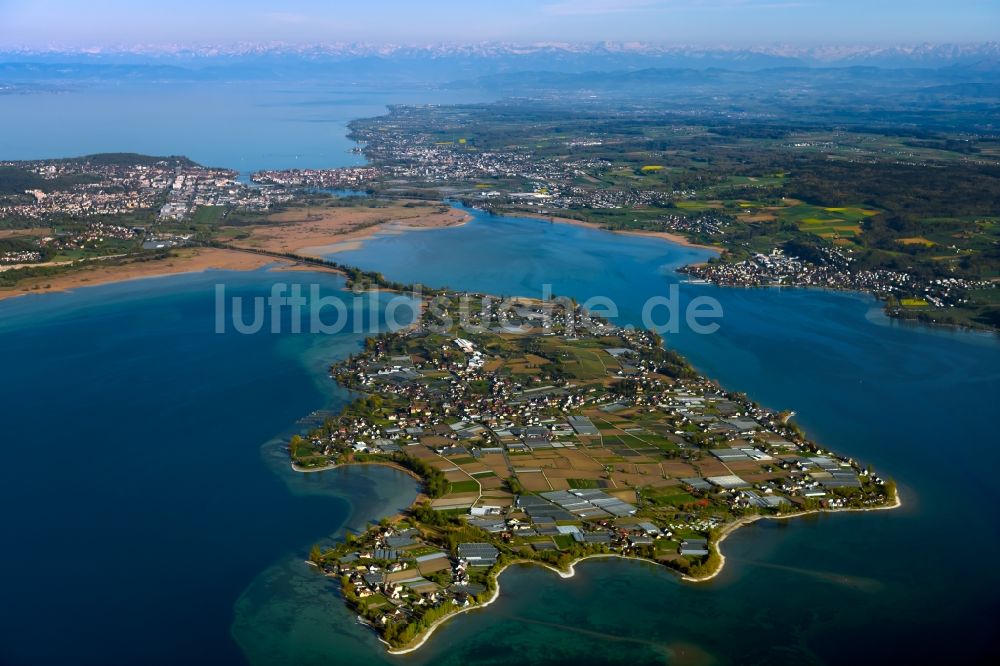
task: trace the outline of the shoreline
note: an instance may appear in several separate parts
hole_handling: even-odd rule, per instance
[[[539,566],[555,573],[564,579],[572,578],[575,574],[574,564],[587,559],[610,558],[637,559],[611,553],[586,555],[571,562],[567,571],[561,570],[547,563],[524,559],[519,559],[508,562],[493,575],[496,585],[492,595],[483,603],[465,607],[434,621],[420,636],[415,639],[416,643],[402,647],[394,648],[380,636],[376,633],[378,640],[387,646],[387,653],[396,656],[414,652],[423,647],[437,629],[451,619],[467,612],[484,609],[496,601],[500,595],[500,576],[510,567],[516,565],[530,565]]]
[[[293,462],[290,466],[294,472],[303,473],[311,473],[329,471],[334,469],[355,467],[362,466],[383,466],[403,473],[415,480],[418,484],[417,493],[413,502],[407,510],[429,499],[424,493],[422,487],[423,483],[423,479],[414,472],[394,462],[372,461],[350,463],[332,464],[317,468],[303,468],[298,466]],[[405,517],[405,513],[397,513],[386,517],[392,522],[394,522]],[[306,560],[307,563],[316,566],[313,562]]]
[[[766,289],[787,290],[796,289],[826,292],[838,294],[854,294],[871,297],[879,305],[879,309],[889,322],[898,322],[930,329],[949,329],[960,332],[971,333],[986,333],[1000,336],[1000,329],[984,325],[980,326],[951,322],[925,321],[916,317],[904,316],[899,306],[890,306],[888,299],[871,290],[840,286],[801,284],[732,284],[704,278],[693,278],[699,280],[698,284],[705,284],[724,289],[742,289],[747,290]],[[703,266],[707,262],[697,262],[680,267],[677,272],[693,277],[680,269]]]
[[[684,574],[662,563],[647,558],[624,555],[617,553],[597,553],[581,556],[571,561],[565,571],[547,563],[528,559],[515,559],[503,565],[493,576],[495,587],[489,599],[482,603],[465,607],[436,620],[410,644],[400,647],[394,647],[381,637],[376,628],[366,622],[358,622],[373,630],[378,640],[386,646],[388,654],[398,656],[415,652],[425,645],[437,629],[453,618],[467,612],[483,609],[495,602],[500,597],[500,576],[513,565],[525,565],[540,566],[553,572],[563,579],[572,579],[576,574],[576,565],[586,560],[615,558],[642,562],[663,568],[683,582],[696,584],[707,582],[717,577],[725,569],[726,559],[721,546],[729,536],[741,528],[761,520],[785,520],[819,514],[880,511],[897,509],[903,506],[900,493],[897,487],[893,503],[870,507],[849,507],[830,509],[821,508],[781,515],[755,515],[743,517],[725,527],[711,547],[719,557],[719,564],[710,574],[700,577],[695,577]],[[291,466],[294,471],[303,473],[320,472],[338,468],[365,465],[381,465],[402,471],[418,481],[424,481],[417,474],[395,463],[378,461],[334,464],[318,468],[301,468],[293,462]],[[416,506],[419,496],[411,507]]]
[[[463,211],[463,218],[453,223],[422,225],[407,224],[405,220],[393,220],[348,232],[335,242],[323,245],[314,245],[297,248],[296,253],[322,259],[327,255],[356,250],[361,248],[368,241],[381,234],[396,235],[412,232],[428,231],[437,229],[456,228],[463,226],[472,221],[473,217]]]
[[[680,575],[681,580],[692,583],[701,583],[709,581],[717,577],[724,570],[726,559],[721,547],[725,540],[740,528],[762,520],[784,520],[808,516],[808,515],[893,510],[903,506],[899,491],[897,487],[894,503],[871,507],[849,507],[830,509],[816,509],[781,515],[756,515],[743,517],[723,529],[718,538],[713,544],[713,548],[720,559],[718,567],[712,573],[702,577],[694,577],[686,575]]]
[[[267,268],[271,270],[300,270],[301,263],[291,260],[265,256],[254,256],[234,250],[219,248],[198,247],[181,249],[191,254],[173,255],[166,258],[132,262],[117,266],[98,266],[47,276],[26,277],[10,289],[0,289],[0,301],[28,296],[55,293],[70,293],[78,289],[142,280],[216,271],[236,271],[245,272]],[[315,271],[322,272],[322,267],[315,267]],[[239,260],[236,256],[245,257]]]
[[[500,576],[513,565],[526,565],[539,566],[553,572],[563,579],[572,579],[576,574],[576,564],[589,560],[615,558],[625,560],[631,560],[661,567],[684,582],[691,583],[702,583],[712,580],[722,572],[725,566],[725,557],[721,549],[722,544],[728,536],[744,526],[766,519],[781,520],[826,513],[859,512],[890,510],[902,507],[902,502],[897,489],[895,503],[876,507],[827,509],[818,509],[778,516],[758,515],[743,518],[729,525],[712,546],[720,558],[719,566],[709,575],[697,578],[682,574],[664,564],[646,558],[630,556],[614,553],[598,553],[582,556],[571,561],[565,571],[546,563],[533,560],[522,559],[514,560],[504,565],[494,576],[496,586],[490,598],[483,603],[461,609],[435,621],[416,639],[416,643],[395,649],[376,632],[379,641],[387,646],[387,653],[396,656],[412,653],[424,646],[438,628],[451,619],[463,613],[486,608],[500,597]]]
[[[312,473],[328,471],[335,469],[341,468],[361,466],[382,466],[397,470],[406,474],[417,481],[423,483],[423,479],[414,472],[394,462],[382,461],[365,461],[361,462],[342,463],[326,465],[322,467],[312,468],[304,468],[297,465],[293,462],[290,465],[293,471],[301,473]],[[410,508],[416,505],[415,501]],[[421,495],[418,495],[418,501]]]
[[[133,260],[114,266],[87,266],[48,276],[28,276],[9,288],[0,289],[0,301],[36,294],[65,293],[81,288],[113,284],[137,280],[207,272],[211,270],[232,271],[250,271],[264,268],[277,271],[332,272],[341,273],[335,269],[254,253],[254,248],[227,248],[197,246],[176,248],[171,255],[161,259]],[[408,223],[408,218],[393,219],[343,231],[332,229],[327,237],[335,241],[324,245],[305,245],[292,248],[296,254],[318,259],[325,259],[322,251],[339,245],[355,243],[359,245],[379,233],[387,230],[399,233],[462,226],[473,219],[469,212],[459,211],[461,215],[450,215],[443,220],[433,215],[414,219],[431,221],[423,225]],[[276,239],[281,243],[282,237],[279,227]],[[293,244],[305,240],[290,238]],[[343,247],[333,252],[350,249]],[[256,229],[268,229],[265,225]]]
[[[845,293],[854,293],[870,295],[882,305],[882,310],[888,319],[902,322],[906,322],[933,328],[947,328],[968,332],[984,332],[1000,335],[1000,330],[985,325],[981,326],[949,322],[925,321],[917,317],[903,316],[889,306],[887,299],[870,290],[816,285],[792,284],[785,285],[781,284],[749,285],[727,284],[705,279],[706,284],[724,288],[784,288],[819,289]],[[713,251],[718,257],[726,253],[725,248],[692,242],[682,235],[671,232],[647,230],[618,230],[606,229],[598,224],[570,218],[526,212],[522,213],[498,213],[508,217],[525,217],[563,224],[587,227],[621,235],[659,239],[689,248]],[[679,269],[705,265],[707,262],[702,261],[683,265]]]
[[[465,219],[456,224],[449,224],[418,226],[408,225],[403,221],[392,221],[357,230],[346,235],[340,241],[325,245],[303,247],[298,249],[298,253],[317,257],[317,252],[332,254],[360,249],[366,242],[379,233],[393,233],[398,234],[464,226],[474,219],[470,213],[462,211]],[[575,219],[529,212],[505,212],[496,214],[503,217],[527,218],[559,224],[564,224],[602,231],[619,235],[649,238],[664,241],[687,248],[705,250],[721,255],[725,250],[720,247],[696,243],[677,233],[663,231],[641,230],[617,230],[604,228],[598,224]],[[453,206],[453,210],[462,210]]]
[[[725,558],[721,550],[721,545],[728,536],[740,528],[760,520],[769,519],[781,520],[802,517],[809,515],[827,513],[880,511],[900,508],[902,504],[897,490],[895,503],[884,506],[861,508],[819,509],[778,516],[757,515],[743,518],[729,525],[723,532],[713,546],[720,558],[719,566],[709,575],[697,578],[682,574],[664,564],[646,558],[630,556],[614,553],[599,553],[582,556],[570,562],[567,570],[561,570],[547,563],[531,560],[520,559],[512,561],[503,566],[494,576],[496,586],[492,595],[486,602],[461,609],[437,620],[429,626],[414,644],[399,648],[393,648],[378,635],[379,641],[388,646],[387,653],[396,656],[414,652],[425,645],[436,629],[451,619],[463,613],[487,607],[500,597],[500,576],[513,565],[528,565],[539,566],[555,573],[563,579],[572,579],[576,574],[576,565],[587,560],[615,558],[625,560],[632,560],[661,567],[684,582],[691,583],[702,583],[712,580],[724,570]]]
[[[513,213],[499,213],[506,217],[524,217],[561,224],[565,224],[599,230],[620,235],[651,238],[662,240],[684,247],[696,249],[709,250],[721,255],[725,250],[720,247],[696,243],[677,233],[664,231],[645,230],[609,229],[603,227],[598,224],[572,218],[526,212],[517,212]]]
[[[384,213],[384,209],[375,208],[359,211],[348,209],[334,209],[316,217],[309,217],[311,207],[294,208],[276,215],[272,222],[287,225],[282,234],[280,226],[274,230],[262,225],[254,226],[253,230],[262,236],[257,239],[263,249],[281,252],[290,251],[300,255],[323,259],[325,255],[355,249],[379,233],[400,233],[462,226],[473,219],[468,212],[452,207],[442,211],[437,209],[446,205],[442,202],[431,204],[419,202],[426,209],[410,217],[406,214],[419,209],[408,209],[403,205],[398,205],[392,210],[395,214],[385,219],[378,217]],[[304,210],[306,218],[295,217]]]

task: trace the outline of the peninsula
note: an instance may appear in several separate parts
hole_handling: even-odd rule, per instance
[[[361,192],[350,193],[295,189],[278,184],[250,187],[240,181],[235,171],[204,167],[182,157],[157,157],[133,154],[99,154],[76,158],[0,163],[0,300],[11,297],[149,277],[209,270],[253,270],[268,266],[289,268],[305,257],[321,259],[322,255],[348,248],[379,231],[459,226],[470,216],[443,203],[395,197],[370,197]]]
[[[294,469],[304,472],[351,464],[389,464],[408,471],[422,481],[423,492],[406,514],[385,521],[332,547],[313,546],[309,561],[326,575],[337,578],[343,600],[396,654],[417,649],[440,623],[456,613],[486,605],[498,595],[497,577],[510,563],[538,563],[570,576],[574,562],[589,557],[627,557],[658,563],[692,582],[712,578],[724,565],[719,543],[735,528],[763,517],[783,518],[817,511],[872,510],[899,506],[895,486],[855,460],[840,456],[807,439],[786,413],[776,413],[699,375],[681,356],[665,348],[656,333],[611,325],[568,300],[499,299],[488,295],[437,291],[425,297],[419,318],[407,329],[368,339],[363,351],[331,367],[332,377],[359,397],[310,431],[291,438],[288,448]]]

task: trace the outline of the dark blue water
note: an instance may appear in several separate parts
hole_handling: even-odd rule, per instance
[[[0,302],[0,363],[4,461],[0,469],[0,503],[3,507],[3,546],[0,550],[0,664],[74,663],[111,664],[240,663],[240,651],[228,635],[235,600],[254,577],[280,557],[302,560],[311,544],[343,527],[396,511],[412,502],[415,484],[405,475],[383,468],[341,470],[305,475],[290,472],[285,455],[272,440],[311,410],[344,402],[323,371],[330,360],[357,350],[363,336],[353,333],[353,321],[341,336],[214,334],[214,284],[224,281],[230,294],[247,298],[268,293],[272,282],[290,275],[259,271],[245,274],[217,272],[133,282]],[[295,277],[320,284],[324,294],[337,294],[343,285],[339,277],[301,273]]]
[[[567,584],[542,572],[513,573],[507,583],[529,597],[511,601],[513,618],[487,612],[457,621],[442,632],[439,643],[454,663],[525,628],[566,639],[566,659],[615,655],[623,646],[598,637],[602,633],[652,640],[658,647],[679,644],[723,661],[842,661],[859,652],[886,658],[940,654],[972,657],[997,650],[993,629],[1000,577],[992,563],[1000,552],[996,511],[990,499],[1000,491],[995,415],[1000,378],[1000,344],[997,337],[893,323],[884,318],[875,300],[863,295],[794,289],[726,289],[703,285],[680,285],[681,304],[701,295],[717,299],[725,312],[714,335],[699,335],[682,326],[678,333],[666,335],[668,345],[682,351],[702,371],[734,389],[744,390],[769,407],[795,409],[799,423],[822,443],[871,464],[899,482],[905,505],[902,510],[761,523],[742,530],[725,542],[729,565],[717,581],[703,586],[679,585],[663,572],[629,564],[589,563],[584,577],[571,583],[600,600],[598,608],[565,601]],[[391,279],[501,293],[539,295],[547,283],[552,292],[582,300],[598,294],[609,297],[619,308],[618,323],[638,323],[648,297],[668,294],[674,268],[706,254],[657,241],[526,219],[496,218],[477,213],[475,221],[463,227],[380,237],[353,251],[337,253],[336,260],[384,272]],[[533,652],[540,663],[556,659],[549,653]]]
[[[725,310],[718,333],[698,336],[685,328],[666,339],[705,372],[773,407],[795,409],[802,424],[823,443],[871,463],[900,483],[906,507],[899,511],[836,515],[751,525],[727,539],[724,575],[707,585],[683,585],[663,569],[624,562],[588,562],[568,582],[539,569],[515,569],[502,576],[502,599],[488,609],[452,620],[417,655],[390,659],[334,596],[333,585],[301,563],[311,543],[408,504],[414,484],[388,469],[354,469],[310,475],[292,474],[274,437],[288,432],[302,413],[344,400],[325,377],[325,365],[359,347],[361,332],[335,336],[214,334],[214,284],[224,280],[231,295],[266,295],[276,279],[319,283],[330,291],[342,286],[335,276],[260,272],[212,273],[140,281],[0,302],[0,352],[5,458],[0,477],[5,539],[0,554],[0,663],[400,663],[807,663],[947,654],[959,661],[995,651],[997,524],[990,498],[997,492],[994,417],[1000,366],[1000,347],[993,337],[890,324],[867,296],[796,290],[730,290],[683,284],[678,295],[683,306],[699,294],[717,297]],[[663,242],[529,220],[480,217],[465,227],[385,236],[335,258],[382,271],[392,278],[504,293],[538,294],[548,282],[554,292],[584,299],[601,293],[619,305],[619,322],[639,321],[646,297],[668,294],[674,266],[705,255]]]

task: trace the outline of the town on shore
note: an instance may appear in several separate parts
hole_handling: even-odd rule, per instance
[[[80,268],[175,256],[178,248],[239,237],[249,224],[281,225],[280,213],[295,210],[307,218],[313,205],[378,209],[394,202],[429,205],[448,199],[497,214],[522,215],[590,224],[606,229],[650,234],[718,250],[718,256],[684,268],[692,280],[739,287],[792,286],[858,290],[876,295],[893,318],[1000,331],[1000,218],[996,214],[998,171],[994,136],[942,133],[932,139],[912,129],[857,126],[829,134],[802,120],[778,124],[762,119],[688,118],[638,105],[612,106],[595,101],[582,108],[552,99],[455,106],[392,106],[387,115],[350,122],[350,131],[369,164],[355,167],[261,170],[242,177],[232,170],[199,166],[186,158],[109,154],[66,159],[0,163],[0,288]]]
[[[534,562],[567,572],[578,559],[594,556],[631,557],[657,563],[694,582],[714,576],[724,563],[718,545],[730,530],[760,517],[786,517],[814,511],[887,509],[897,502],[895,485],[859,462],[827,450],[807,438],[785,413],[774,412],[699,375],[653,332],[617,327],[571,303],[441,291],[430,294],[418,319],[407,329],[367,339],[364,350],[330,368],[335,381],[358,396],[340,412],[317,414],[310,429],[291,438],[287,447],[295,470],[321,470],[340,465],[382,463],[402,468],[421,480],[422,492],[410,510],[337,543],[313,546],[309,562],[339,582],[335,590],[358,616],[394,651],[414,650],[447,616],[489,603],[497,595],[497,576],[511,563]]]

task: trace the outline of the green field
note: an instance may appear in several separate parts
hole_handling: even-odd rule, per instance
[[[652,504],[656,506],[673,506],[678,507],[695,501],[698,499],[678,487],[674,486],[657,489],[647,489],[643,491],[643,497]]]
[[[194,214],[191,219],[191,222],[196,225],[214,225],[220,223],[225,214],[226,210],[226,206],[198,206]]]
[[[667,539],[657,539],[654,543],[654,548],[657,555],[663,555],[678,552],[679,542]]]
[[[878,213],[878,211],[858,206],[838,207],[823,207],[800,203],[789,207],[778,209],[777,214],[780,221],[795,224],[800,231],[811,233],[824,238],[853,238],[861,234],[863,222]]]
[[[552,536],[552,539],[558,548],[562,550],[567,550],[573,547],[575,541],[571,534],[560,534]]]
[[[694,200],[688,200],[684,201],[676,201],[674,204],[676,208],[686,211],[702,211],[720,207],[719,205],[710,201]]]
[[[474,480],[470,479],[464,481],[449,483],[447,494],[471,493],[476,492],[480,492],[480,485]]]

